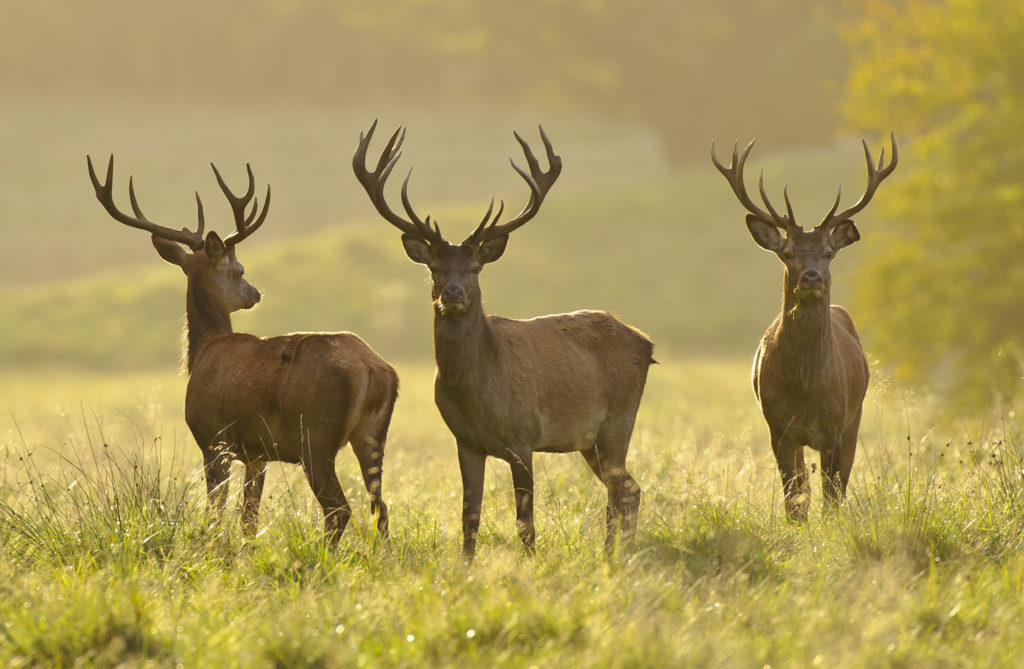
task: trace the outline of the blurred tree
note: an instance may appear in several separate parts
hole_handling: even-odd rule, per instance
[[[901,169],[879,203],[891,221],[882,241],[860,269],[856,307],[874,353],[908,379],[928,380],[961,399],[981,400],[996,392],[1005,397],[1021,394],[1024,336],[1024,150],[1024,4],[1010,0],[868,1],[860,5],[861,20],[847,35],[853,58],[845,114],[851,123],[878,133],[893,127],[902,139]]]
[[[818,144],[835,130],[841,79],[845,64],[843,44],[835,35],[841,12],[835,5],[807,0],[722,0],[713,4],[698,0],[636,0],[626,3],[603,0],[520,0],[516,2],[479,3],[472,0],[397,0],[388,4],[350,5],[340,11],[347,26],[358,25],[418,47],[443,60],[448,86],[508,105],[540,98],[599,115],[630,119],[654,130],[661,138],[667,157],[674,162],[705,161],[710,137],[734,138],[770,133],[776,143]]]
[[[538,101],[591,115],[623,119],[647,126],[660,136],[667,157],[676,162],[705,162],[710,139],[771,135],[773,143],[816,144],[834,132],[845,48],[835,35],[839,11],[833,4],[805,0],[721,0],[712,4],[699,0],[525,0],[482,3],[469,0],[394,0],[390,2],[315,0],[204,1],[180,0],[174,3],[58,0],[4,0],[4,21],[0,23],[0,60],[14,65],[0,72],[0,85],[8,96],[21,90],[51,97],[64,95],[225,100],[232,103],[383,101],[405,104],[468,104],[533,109]]]

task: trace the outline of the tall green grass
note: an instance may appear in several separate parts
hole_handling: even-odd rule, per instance
[[[777,473],[747,385],[745,361],[681,363],[668,358],[653,370],[627,464],[644,490],[637,544],[610,558],[603,553],[604,491],[576,455],[539,455],[536,462],[538,550],[533,560],[524,555],[514,533],[511,483],[503,462],[489,465],[479,558],[467,568],[459,554],[460,485],[452,441],[431,404],[429,366],[401,366],[404,384],[385,456],[384,494],[392,510],[393,537],[388,545],[376,537],[354,458],[343,450],[337,468],[356,513],[337,550],[323,546],[320,514],[296,466],[271,466],[258,537],[247,544],[238,530],[236,479],[228,518],[216,525],[205,513],[197,450],[181,433],[177,408],[138,413],[145,401],[134,387],[97,377],[96,386],[113,388],[100,405],[69,417],[47,408],[58,391],[36,386],[34,426],[23,426],[20,438],[7,417],[0,513],[0,661],[44,665],[164,664],[246,666],[555,666],[1014,666],[1023,648],[1016,630],[1021,615],[1024,464],[1019,419],[1008,412],[986,423],[947,427],[932,418],[929,402],[878,384],[870,394],[848,502],[832,516],[820,514],[820,481],[814,476],[811,521],[796,527],[784,519]]]

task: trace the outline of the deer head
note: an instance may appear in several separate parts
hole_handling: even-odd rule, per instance
[[[216,178],[233,211],[236,230],[222,240],[216,232],[211,231],[203,237],[205,222],[202,202],[197,192],[198,225],[195,231],[184,228],[177,230],[158,225],[148,220],[141,211],[134,192],[133,177],[129,178],[129,198],[135,216],[130,216],[120,211],[114,203],[112,191],[113,175],[113,158],[111,154],[104,183],[99,182],[90,159],[87,155],[88,170],[98,199],[110,215],[121,223],[150,232],[153,245],[164,260],[180,267],[189,279],[189,285],[203,286],[228,312],[250,308],[260,301],[260,292],[244,279],[244,267],[236,259],[235,246],[257,230],[266,219],[271,193],[269,185],[262,210],[254,197],[255,187],[254,177],[250,165],[246,165],[249,182],[247,192],[241,196],[235,196],[226,185],[216,167],[211,163]],[[245,214],[251,200],[252,212]]]
[[[770,202],[765,192],[763,170],[759,179],[759,191],[767,212],[756,205],[747,193],[743,177],[743,167],[755,141],[750,142],[740,155],[735,144],[730,167],[726,167],[718,160],[712,142],[712,159],[717,169],[725,176],[741,204],[750,212],[746,218],[747,226],[755,242],[764,249],[774,252],[786,267],[785,282],[787,292],[791,292],[799,302],[827,300],[831,284],[830,264],[837,252],[859,240],[860,234],[851,218],[868,204],[880,183],[894,171],[898,160],[896,139],[891,133],[892,159],[886,166],[883,147],[876,167],[867,142],[863,142],[868,172],[868,181],[865,191],[859,200],[847,209],[837,213],[841,195],[840,185],[833,206],[818,225],[808,232],[796,223],[786,185],[783,191],[787,214],[781,216]]]
[[[495,215],[493,198],[483,219],[469,237],[459,244],[452,244],[444,239],[437,223],[428,216],[422,220],[413,210],[407,192],[411,168],[403,183],[400,196],[408,219],[394,213],[385,201],[384,192],[385,183],[401,154],[400,148],[404,140],[405,130],[399,126],[385,147],[374,171],[366,169],[366,153],[377,124],[375,120],[366,134],[361,132],[358,146],[353,157],[353,170],[375,207],[383,218],[402,231],[402,242],[409,259],[427,266],[431,273],[433,303],[438,314],[443,317],[459,317],[480,306],[481,300],[478,276],[484,265],[496,261],[503,255],[510,233],[523,225],[536,215],[547,193],[559,175],[562,167],[561,158],[554,154],[552,145],[541,127],[540,134],[546,150],[549,167],[547,172],[543,171],[526,141],[515,132],[515,137],[522,147],[529,169],[528,173],[512,162],[512,167],[526,182],[530,189],[530,197],[526,205],[514,218],[503,224],[498,223],[504,209],[504,202],[500,203]]]

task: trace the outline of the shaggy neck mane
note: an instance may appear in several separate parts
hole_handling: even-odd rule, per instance
[[[446,386],[453,387],[467,387],[478,388],[484,370],[494,359],[495,344],[493,332],[481,306],[477,305],[461,317],[443,316],[435,311],[434,318],[434,334],[435,356],[439,377]]]
[[[193,281],[189,279],[187,292],[186,305],[187,370],[191,373],[194,362],[202,347],[211,337],[232,333],[230,313],[217,296],[206,288],[201,281]]]

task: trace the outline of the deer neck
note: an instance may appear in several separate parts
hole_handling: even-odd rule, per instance
[[[214,338],[232,332],[230,313],[223,301],[200,282],[189,281],[187,292],[186,307],[187,370],[191,373],[195,361],[204,346]]]
[[[453,388],[462,387],[479,388],[480,380],[486,378],[494,364],[496,348],[494,335],[487,317],[481,306],[477,305],[464,315],[457,318],[443,316],[435,312],[434,321],[434,334],[435,358],[438,369],[438,378],[445,385]]]
[[[806,386],[813,386],[814,382],[822,379],[828,374],[832,340],[830,304],[830,287],[826,286],[824,298],[818,300],[802,302],[794,295],[795,281],[792,286],[788,276],[785,282],[784,300],[779,328],[776,340],[779,351],[783,358],[790,361],[786,368]]]

